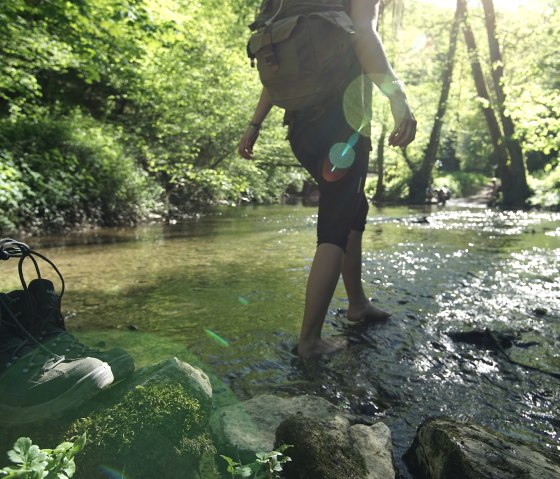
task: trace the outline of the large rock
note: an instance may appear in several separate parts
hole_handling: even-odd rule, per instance
[[[405,460],[411,471],[417,478],[440,479],[560,479],[560,458],[545,451],[539,451],[530,446],[506,437],[500,434],[478,425],[460,423],[444,418],[434,418],[426,421],[418,430],[413,444],[405,456]]]
[[[285,452],[293,460],[284,465],[285,479],[395,479],[395,472],[392,459],[392,446],[390,432],[386,425],[379,423],[369,426],[359,424],[351,426],[349,421],[320,420],[297,415],[289,418],[281,423],[276,432],[276,445],[289,444],[293,446]]]
[[[120,396],[127,391],[132,390],[138,386],[146,387],[152,385],[179,384],[187,391],[198,399],[204,407],[210,407],[212,398],[212,387],[208,376],[201,370],[175,357],[173,357],[155,364],[139,369],[127,380],[115,386],[108,391],[110,397]]]
[[[272,395],[261,395],[244,402],[220,408],[213,413],[210,419],[211,429],[219,450],[233,458],[239,458],[243,462],[253,462],[256,452],[273,450],[276,430],[282,421],[293,415],[299,414],[305,417],[345,422],[347,416],[332,404],[323,398],[307,395],[290,398],[284,398]]]

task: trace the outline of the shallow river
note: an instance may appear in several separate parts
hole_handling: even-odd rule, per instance
[[[388,323],[352,326],[343,318],[347,302],[340,282],[326,322],[325,334],[346,336],[351,344],[347,350],[319,361],[300,362],[293,353],[300,327],[305,283],[315,246],[315,207],[285,206],[227,209],[173,225],[152,225],[126,229],[98,230],[70,237],[31,239],[30,244],[58,264],[68,285],[63,302],[68,328],[90,345],[126,346],[140,366],[174,355],[200,366],[225,386],[217,400],[231,402],[231,390],[239,400],[265,393],[292,395],[306,393],[320,395],[369,421],[383,420],[391,429],[399,468],[407,476],[400,457],[411,443],[417,426],[428,416],[441,415],[478,422],[513,436],[560,451],[560,380],[549,373],[560,373],[560,214],[540,212],[508,213],[451,205],[445,208],[420,209],[398,208],[370,209],[368,228],[364,236],[364,282],[374,301],[394,314]],[[1,264],[0,291],[17,286],[16,267],[7,263]]]

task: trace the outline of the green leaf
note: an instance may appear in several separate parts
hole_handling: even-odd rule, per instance
[[[32,442],[30,438],[26,437],[20,437],[15,443],[13,449],[8,452],[8,456],[11,461],[17,464],[22,464],[27,461],[27,457],[32,446]]]
[[[85,446],[87,442],[87,436],[85,432],[84,434],[77,439],[74,444],[71,450],[72,454],[73,455],[74,455],[80,452]]]
[[[56,454],[60,453],[64,453],[63,454],[70,450],[71,450],[74,445],[73,443],[69,442],[64,442],[60,444],[52,451],[52,452]]]
[[[69,461],[63,469],[63,471],[66,475],[67,477],[71,477],[75,474],[76,470],[76,466],[74,461],[72,460],[70,461]]]
[[[230,467],[234,467],[240,464],[234,461],[233,460],[233,459],[229,457],[224,455],[220,455],[220,457],[221,457],[227,462]]]
[[[293,445],[291,445],[283,444],[279,446],[278,449],[279,452],[283,453],[288,449],[293,447]]]
[[[242,466],[236,469],[236,473],[237,473],[242,477],[250,477],[252,474],[252,469],[247,464],[246,466]]]
[[[10,479],[15,478],[24,478],[28,477],[29,473],[26,469],[21,470],[21,467],[8,466],[0,470],[3,474],[7,474],[8,475],[3,475],[2,478]]]

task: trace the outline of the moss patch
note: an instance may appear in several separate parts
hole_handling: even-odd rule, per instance
[[[85,477],[97,477],[96,472],[105,468],[121,471],[125,469],[131,477],[158,477],[158,470],[177,471],[177,475],[168,477],[194,477],[201,456],[206,453],[215,453],[215,449],[207,430],[208,416],[196,398],[192,397],[178,384],[160,384],[145,386],[138,386],[112,406],[93,413],[72,423],[67,432],[68,437],[88,433],[88,442],[81,461]]]

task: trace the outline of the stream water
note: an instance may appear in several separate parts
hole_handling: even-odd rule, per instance
[[[382,420],[390,427],[398,465],[404,477],[408,476],[401,457],[411,443],[417,427],[427,417],[441,415],[477,422],[520,439],[560,452],[560,379],[553,375],[560,373],[560,214],[544,212],[501,212],[452,204],[445,208],[420,209],[396,208],[370,209],[368,227],[364,235],[364,278],[366,289],[375,302],[394,313],[390,321],[378,325],[350,325],[343,316],[347,306],[341,281],[326,319],[325,334],[347,336],[351,347],[336,355],[302,363],[294,354],[301,319],[305,284],[315,245],[316,208],[300,206],[250,207],[217,211],[173,225],[157,224],[132,228],[99,230],[58,238],[51,237],[29,240],[30,244],[55,262],[62,272],[68,286],[62,302],[68,328],[90,345],[123,346],[135,356],[138,367],[174,355],[202,367],[242,400],[264,393],[283,395],[318,394],[369,421]],[[18,287],[16,268],[2,264],[0,291]],[[226,403],[226,393],[217,397]]]

